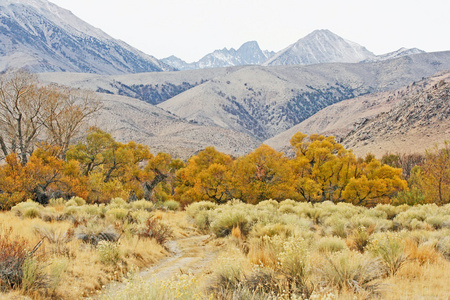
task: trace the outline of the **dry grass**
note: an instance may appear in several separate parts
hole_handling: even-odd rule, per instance
[[[421,264],[417,261],[413,261],[406,264],[395,276],[388,278],[385,282],[390,285],[389,292],[384,294],[384,299],[400,299],[404,300],[415,299],[425,299],[448,300],[450,293],[450,287],[449,283],[450,273],[450,262],[442,258],[438,258],[434,263],[429,263]]]
[[[52,289],[47,291],[47,295],[27,293],[33,298],[43,298],[78,299],[96,294],[105,285],[112,280],[122,280],[124,275],[129,271],[144,268],[156,262],[168,254],[166,250],[153,239],[140,239],[135,235],[128,233],[122,234],[117,244],[120,254],[119,258],[112,264],[102,262],[97,248],[76,238],[69,238],[65,235],[75,231],[78,224],[77,220],[73,221],[69,220],[47,222],[38,218],[26,218],[20,217],[12,212],[1,212],[0,217],[0,224],[7,224],[13,227],[13,235],[27,239],[31,245],[36,244],[41,238],[45,237],[43,246],[39,249],[41,264],[48,274],[57,273],[56,283]],[[158,219],[170,225],[177,224],[173,226],[176,236],[183,236],[187,234],[186,228],[190,228],[184,216],[177,212],[164,212],[156,214]],[[20,299],[24,292],[12,290],[6,293],[0,291],[0,298]],[[120,225],[116,225],[126,231],[126,224]]]

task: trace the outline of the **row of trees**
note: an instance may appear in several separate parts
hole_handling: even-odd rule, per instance
[[[263,200],[270,199],[280,200],[287,199],[292,199],[300,201],[319,202],[327,200],[335,202],[344,201],[356,204],[369,205],[380,202],[387,203],[396,193],[407,189],[407,182],[403,180],[401,174],[402,170],[383,164],[372,156],[368,156],[364,159],[358,159],[349,151],[331,137],[316,135],[307,136],[301,133],[296,133],[291,140],[291,144],[295,152],[295,157],[291,159],[279,152],[266,145],[262,145],[252,153],[234,160],[229,156],[219,152],[212,148],[208,148],[191,158],[186,166],[177,173],[177,185],[175,189],[175,198],[184,204],[202,200],[208,200],[221,203],[233,198],[238,198],[250,203],[257,203]]]
[[[235,159],[210,147],[193,156],[185,163],[165,153],[151,154],[148,147],[132,142],[125,144],[115,141],[111,135],[96,128],[91,128],[86,138],[75,145],[70,146],[62,158],[60,146],[43,144],[34,151],[24,165],[21,160],[15,153],[8,155],[5,164],[0,169],[0,201],[4,209],[29,198],[45,204],[50,198],[79,196],[91,202],[106,202],[115,196],[131,200],[143,198],[154,201],[162,201],[173,198],[185,204],[203,200],[223,203],[233,198],[238,198],[251,204],[268,199],[284,200],[289,198],[300,201],[318,202],[328,200],[335,202],[345,201],[363,205],[372,205],[379,202],[387,203],[397,192],[407,190],[407,182],[401,178],[402,170],[383,164],[372,156],[357,160],[353,154],[345,149],[331,137],[313,135],[308,138],[304,134],[298,133],[293,137],[291,142],[296,152],[295,158],[289,158],[266,145],[262,145],[252,153]]]

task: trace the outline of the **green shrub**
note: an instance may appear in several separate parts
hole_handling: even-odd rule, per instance
[[[71,206],[82,206],[86,204],[86,202],[83,198],[75,196],[76,197],[73,197],[64,204],[68,207]]]
[[[193,203],[186,207],[186,211],[187,215],[193,218],[201,211],[206,211],[213,210],[217,208],[217,204],[214,203],[209,201],[199,201],[201,202],[197,202]]]
[[[19,203],[11,209],[16,215],[25,217],[26,218],[34,218],[39,217],[40,213],[40,212],[43,208],[43,206],[38,203],[31,200],[26,200],[28,201]]]
[[[105,241],[103,240],[98,243],[97,249],[100,261],[104,264],[109,265],[114,265],[118,263],[121,258],[121,254],[120,249],[118,243],[109,241]]]
[[[50,284],[50,280],[49,276],[45,273],[44,267],[35,257],[31,256],[26,258],[23,263],[22,268],[22,272],[23,274],[21,288],[26,292],[36,291],[41,290],[45,290]]]
[[[136,210],[141,210],[152,211],[154,206],[152,202],[144,199],[136,201],[130,203],[131,207]]]
[[[65,199],[61,198],[57,198],[55,199],[53,198],[49,200],[48,206],[56,206],[65,205],[66,201]]]
[[[117,207],[119,208],[113,208],[107,211],[105,215],[106,217],[111,219],[114,220],[124,220],[127,218],[129,211],[128,209]]]
[[[342,252],[338,252],[326,257],[326,262],[319,267],[319,271],[325,283],[329,286],[335,288],[339,291],[346,290],[352,290],[355,294],[359,293],[368,294],[374,296],[380,293],[381,287],[379,280],[384,275],[384,269],[379,259],[374,259],[356,252],[350,251],[344,251]]]
[[[448,259],[450,259],[450,236],[447,236],[443,238],[437,243],[437,249],[442,255]]]
[[[124,209],[128,209],[130,206],[126,201],[121,198],[113,198],[107,206],[107,209],[120,208]]]
[[[326,253],[330,252],[329,253],[341,251],[348,248],[345,242],[342,238],[336,237],[324,237],[317,241],[316,247],[319,252]]]
[[[383,263],[386,268],[388,274],[392,276],[396,274],[397,272],[402,266],[406,261],[407,257],[404,253],[404,246],[400,237],[394,233],[385,233],[381,235],[375,235],[367,249],[373,256],[381,258]]]
[[[176,211],[180,209],[181,205],[178,201],[172,200],[167,200],[169,201],[165,201],[162,206],[169,210],[174,211]]]
[[[215,214],[214,219],[211,223],[210,227],[213,233],[218,237],[224,237],[230,234],[232,229],[238,226],[241,232],[245,237],[247,235],[250,229],[250,225],[246,217],[244,212],[230,211],[226,211],[224,212]]]

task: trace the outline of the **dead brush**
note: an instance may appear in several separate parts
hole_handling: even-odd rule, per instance
[[[0,291],[5,291],[11,289],[23,288],[24,291],[29,292],[33,290],[44,289],[46,288],[49,281],[47,277],[42,271],[42,267],[34,256],[37,251],[43,243],[43,239],[29,252],[29,242],[21,237],[12,237],[12,227],[6,228],[0,228]]]
[[[405,242],[405,251],[407,254],[409,260],[417,261],[421,266],[427,263],[434,263],[438,260],[440,255],[436,249],[436,246],[428,243],[419,243],[416,241],[408,238]]]
[[[34,226],[34,230],[37,234],[41,236],[42,239],[46,239],[49,243],[53,245],[52,252],[56,254],[61,255],[69,256],[69,248],[65,245],[69,242],[73,240],[74,236],[74,232],[71,228],[66,231],[62,231],[54,227]]]
[[[28,241],[22,238],[14,237],[12,235],[12,227],[7,228],[0,228],[0,290],[12,289],[21,286],[23,274],[22,269],[23,263],[27,255],[27,249],[29,245]]]
[[[173,231],[169,226],[165,224],[158,218],[154,217],[149,217],[144,223],[142,227],[138,230],[137,234],[139,238],[153,238],[158,244],[163,245],[169,238],[173,236]]]
[[[91,223],[86,226],[78,226],[75,231],[75,237],[81,240],[85,243],[96,247],[100,241],[116,242],[120,239],[120,235],[115,229],[113,225],[101,226]]]

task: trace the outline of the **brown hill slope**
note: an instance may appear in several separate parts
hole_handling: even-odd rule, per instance
[[[450,71],[445,71],[420,81],[393,91],[375,93],[346,100],[327,107],[323,109],[311,117],[297,125],[274,137],[263,142],[281,151],[285,151],[290,148],[289,142],[291,137],[297,132],[302,132],[308,134],[319,133],[327,136],[331,135],[335,136],[338,140],[342,139],[354,129],[359,124],[363,123],[383,112],[388,112],[400,101],[408,94],[419,93],[428,88],[443,80],[450,80]]]
[[[205,126],[186,121],[150,104],[130,98],[122,96],[103,94],[97,93],[104,106],[92,124],[112,134],[118,141],[125,142],[132,140],[149,146],[152,153],[165,152],[169,153],[173,156],[185,159],[208,146],[215,146],[217,150],[235,156],[242,155],[256,148],[260,144],[257,140],[243,133],[215,126]]]
[[[450,68],[450,52],[437,52],[412,55],[386,61],[371,63],[343,64],[321,64],[306,66],[290,66],[262,67],[258,66],[244,67],[238,70],[195,87],[157,105],[158,106],[186,119],[208,124],[212,124],[250,134],[263,141],[280,133],[303,121],[322,109],[335,103],[358,96],[370,93],[394,89],[432,75],[440,71]]]
[[[446,140],[450,140],[450,77],[447,73],[442,80],[430,87],[420,90],[412,90],[406,94],[390,111],[380,114],[375,117],[360,124],[344,138],[343,143],[346,146],[354,150],[355,154],[362,156],[369,152],[374,154],[380,156],[387,152],[420,153],[436,144],[441,144]]]

